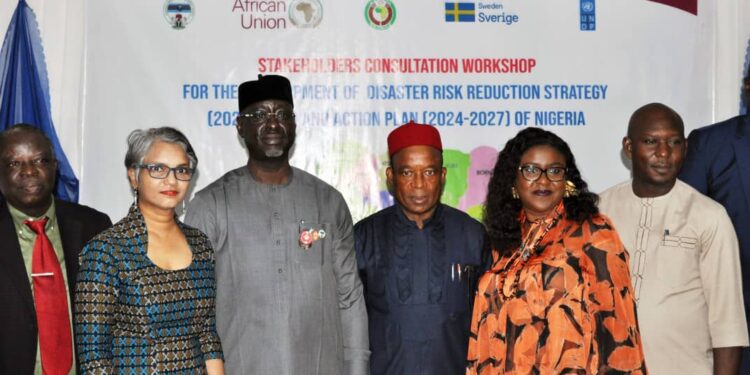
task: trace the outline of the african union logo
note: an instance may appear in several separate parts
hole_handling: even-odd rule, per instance
[[[445,2],[445,22],[475,22],[476,11],[474,3],[460,2]]]
[[[299,28],[313,28],[318,26],[322,20],[323,14],[323,6],[319,0],[294,0],[290,3],[288,14],[289,14],[289,18],[294,25]]]
[[[365,8],[365,18],[369,25],[374,28],[380,30],[388,29],[395,21],[396,17],[396,10],[395,6],[391,0],[369,0]]]
[[[192,20],[194,16],[194,8],[192,0],[167,0],[164,5],[164,16],[171,26],[175,29],[184,29]]]

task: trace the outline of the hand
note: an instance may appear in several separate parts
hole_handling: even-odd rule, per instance
[[[210,375],[224,375],[225,373],[223,360],[219,359],[213,359],[205,361],[206,365],[207,374]]]

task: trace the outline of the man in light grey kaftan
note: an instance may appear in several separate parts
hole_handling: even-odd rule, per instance
[[[198,193],[188,209],[186,222],[204,231],[213,243],[216,256],[217,306],[217,329],[224,345],[227,374],[314,374],[318,375],[367,374],[369,353],[366,310],[353,247],[352,221],[347,205],[339,192],[321,180],[288,164],[288,152],[294,140],[295,127],[290,84],[286,77],[264,76],[257,80],[244,83],[239,88],[240,114],[238,118],[238,131],[248,147],[249,155],[248,164],[229,172]]]

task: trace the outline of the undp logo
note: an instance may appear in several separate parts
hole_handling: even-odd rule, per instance
[[[596,28],[596,9],[594,0],[580,0],[580,30],[585,31],[594,31]]]

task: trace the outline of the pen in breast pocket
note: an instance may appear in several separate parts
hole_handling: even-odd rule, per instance
[[[461,281],[462,279],[462,270],[463,266],[461,264],[457,263],[452,263],[451,266],[451,281],[455,281],[456,280]]]

